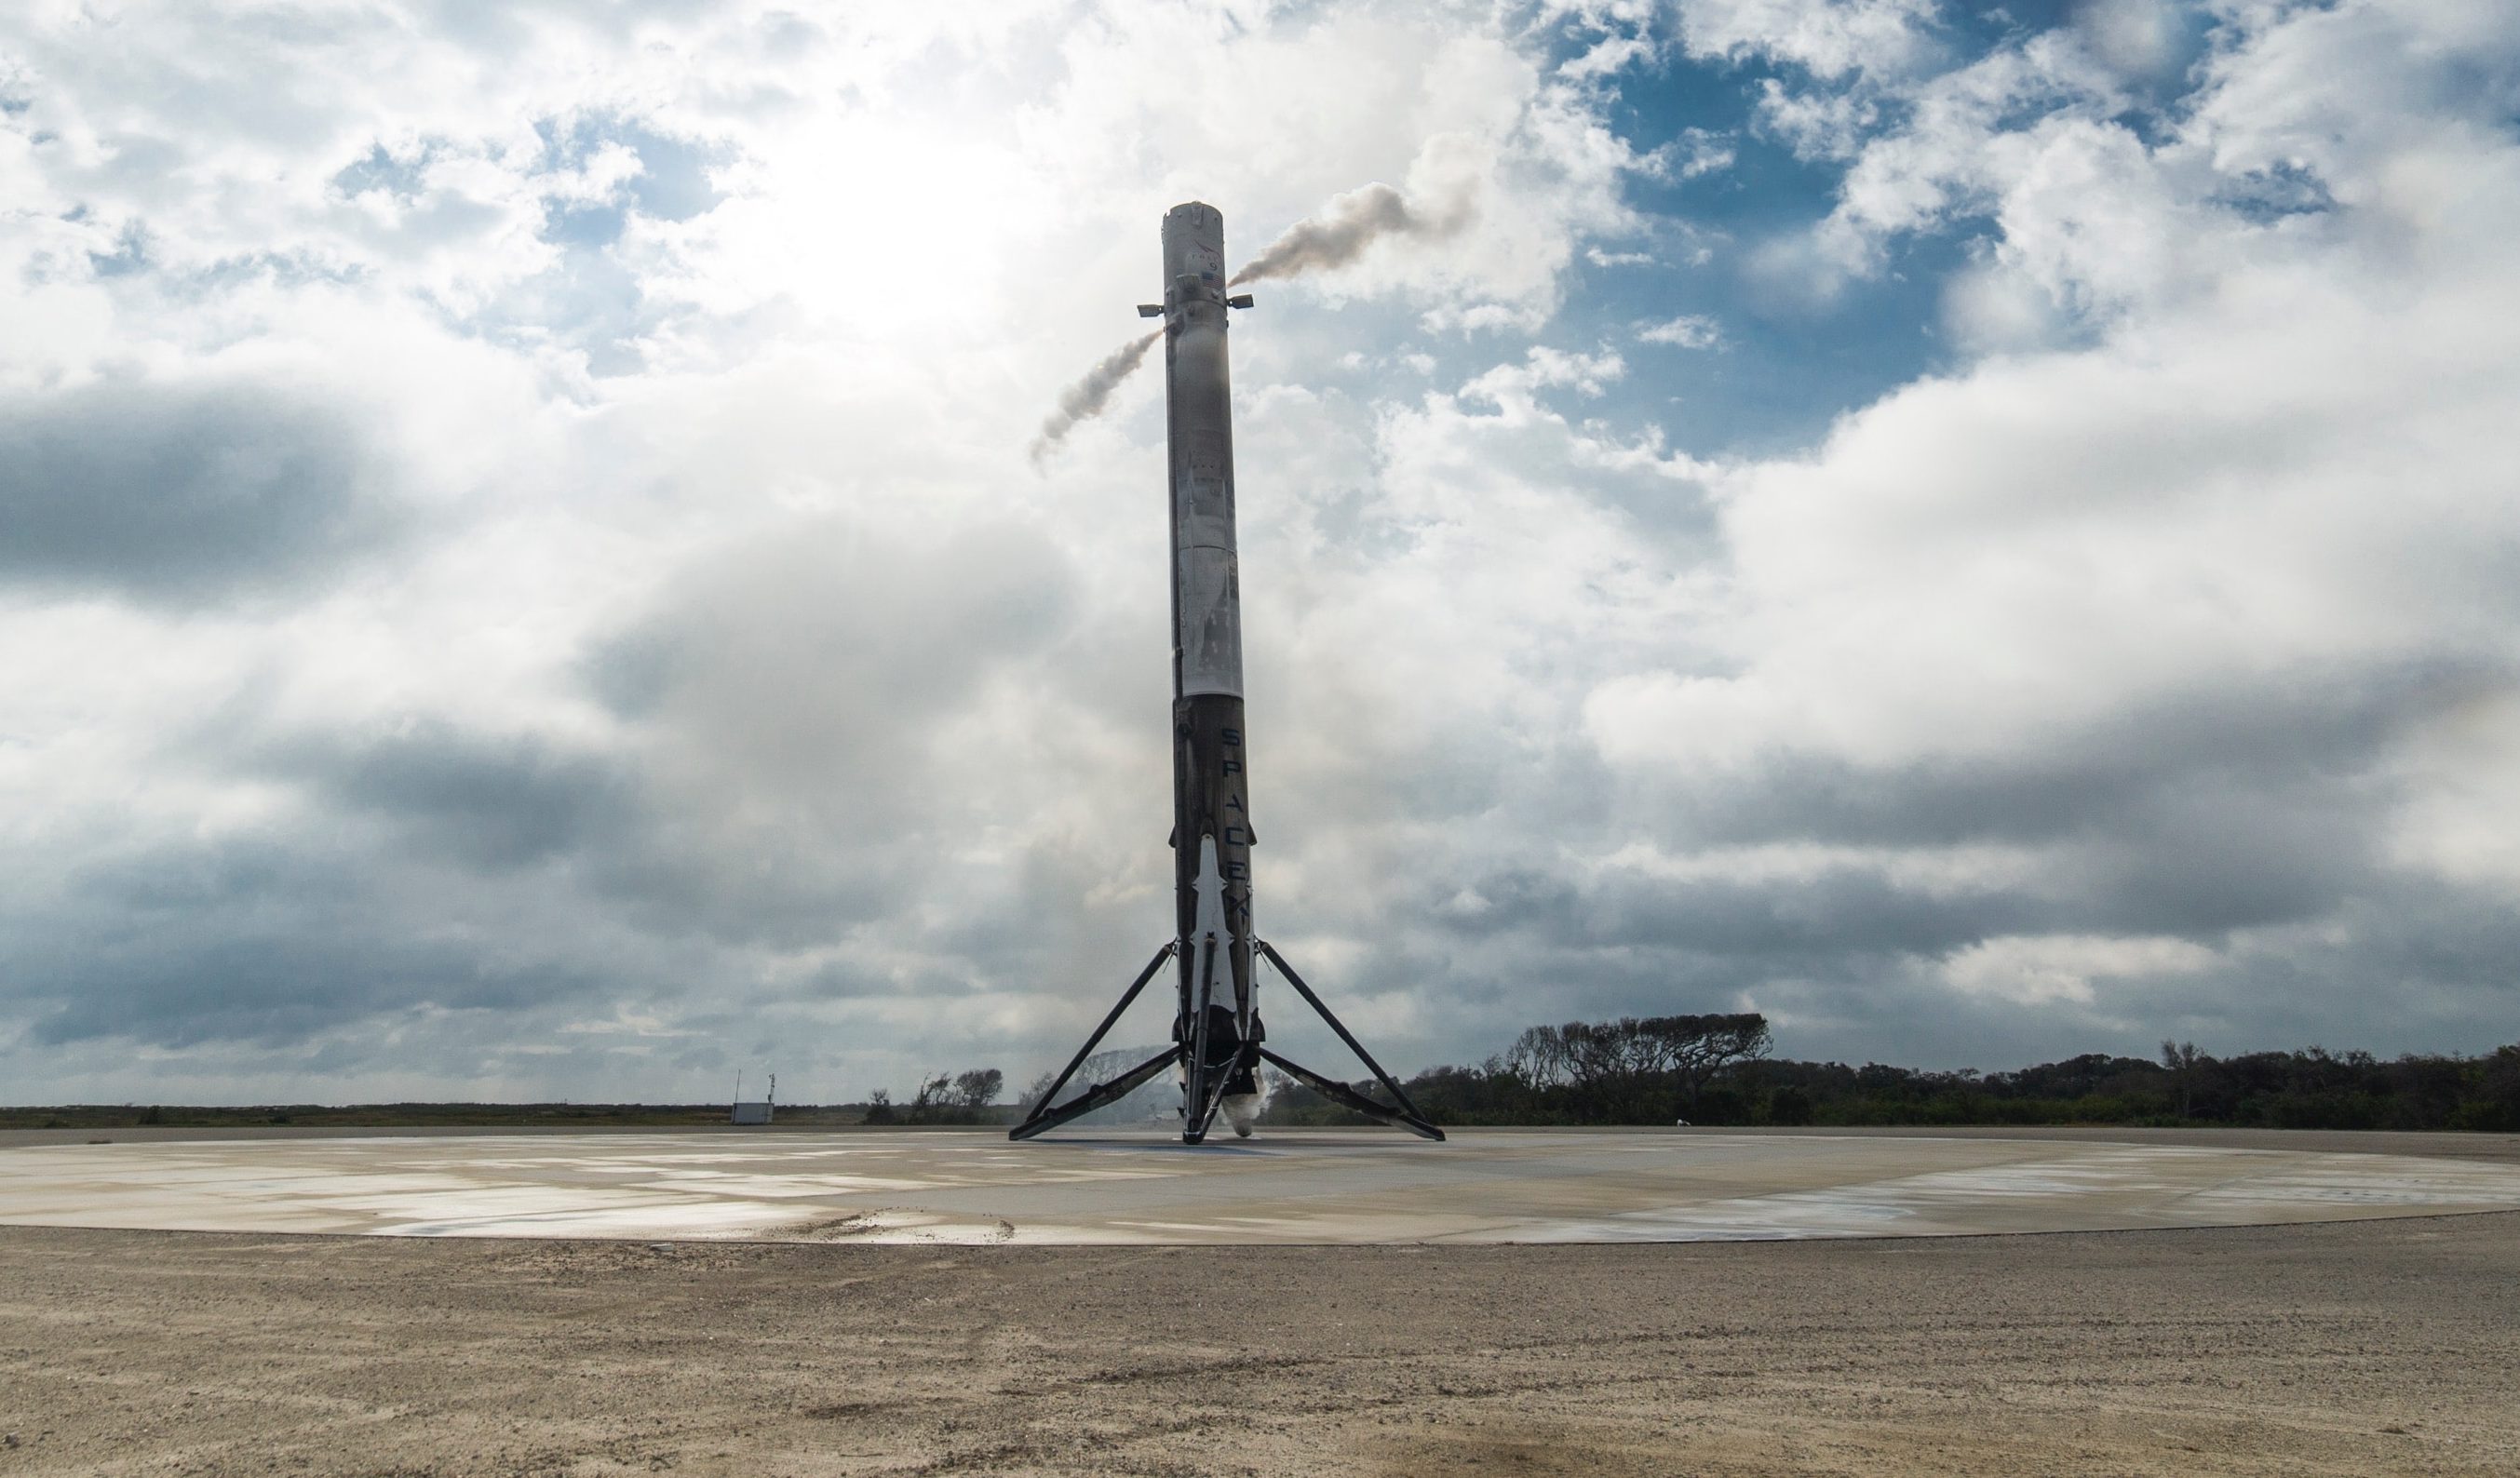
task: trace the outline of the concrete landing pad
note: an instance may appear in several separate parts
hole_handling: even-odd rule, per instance
[[[1637,1133],[1462,1132],[1440,1145],[1386,1133],[1312,1131],[1192,1148],[1155,1138],[1063,1138],[1013,1145],[993,1134],[916,1133],[292,1139],[38,1145],[0,1150],[0,1223],[64,1227],[427,1235],[986,1243],[1334,1243],[1688,1241],[2111,1230],[2311,1222],[2520,1208],[2520,1167],[2435,1158],[2074,1141]]]

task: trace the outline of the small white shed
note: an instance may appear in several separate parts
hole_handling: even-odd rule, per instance
[[[742,1073],[738,1074],[736,1095],[732,1106],[731,1122],[736,1125],[769,1125],[773,1120],[776,1087],[776,1075],[770,1076],[768,1093],[763,1100],[747,1101],[741,1098]]]

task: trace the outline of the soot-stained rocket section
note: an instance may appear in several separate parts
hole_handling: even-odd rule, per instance
[[[1174,847],[1180,997],[1177,1030],[1201,1060],[1185,1078],[1215,1072],[1238,1077],[1235,1045],[1258,1037],[1252,991],[1251,830],[1244,721],[1223,221],[1212,206],[1193,202],[1168,212],[1162,230],[1174,650]],[[1238,1081],[1224,1092],[1228,1099],[1249,1096],[1256,1113],[1257,1084]]]

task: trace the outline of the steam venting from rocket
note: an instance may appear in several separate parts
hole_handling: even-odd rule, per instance
[[[1296,223],[1232,277],[1230,287],[1267,280],[1281,280],[1351,264],[1378,242],[1392,237],[1430,241],[1448,238],[1466,226],[1476,211],[1474,176],[1450,193],[1416,200],[1379,181],[1334,197],[1323,212]],[[1077,425],[1102,414],[1118,386],[1141,365],[1161,330],[1115,349],[1058,397],[1058,408],[1045,423],[1029,453],[1039,470]]]
[[[1470,215],[1467,197],[1431,208],[1414,203],[1394,187],[1377,182],[1334,197],[1324,212],[1296,223],[1233,277],[1230,287],[1344,266],[1358,259],[1376,242],[1393,236],[1435,239],[1452,235],[1465,225]]]
[[[1077,425],[1101,415],[1118,386],[1137,369],[1163,331],[1157,330],[1135,339],[1108,354],[1073,385],[1060,392],[1058,410],[1046,420],[1029,453],[1038,469]]]

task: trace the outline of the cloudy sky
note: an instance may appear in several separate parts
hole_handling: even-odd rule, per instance
[[[1037,464],[1027,452],[1064,385],[1137,331],[1168,205],[1215,202],[1239,259],[1344,193],[1381,182],[1440,224],[1261,292],[1235,336],[1259,923],[1396,1067],[1480,1058],[1535,1020],[1755,1008],[1788,1055],[1989,1067],[2159,1042],[2478,1052],[2520,1037],[2520,8],[2505,1],[1600,0],[1577,5],[907,3],[22,0],[0,11],[0,1100],[723,1097],[736,1069],[780,1071],[783,1098],[839,1100],[938,1068],[1054,1066],[1170,926],[1161,384],[1144,373]],[[1282,1004],[1282,1041],[1335,1065]]]

